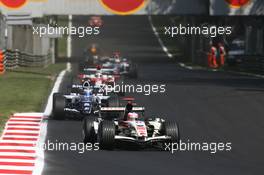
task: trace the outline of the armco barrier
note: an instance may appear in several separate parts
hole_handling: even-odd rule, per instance
[[[264,74],[264,56],[260,55],[243,55],[245,56],[241,56],[241,61],[234,67],[240,71],[247,72],[255,73],[260,74]]]

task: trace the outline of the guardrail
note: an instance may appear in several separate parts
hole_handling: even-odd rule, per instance
[[[228,69],[233,69],[244,72],[247,72],[260,74],[264,74],[264,56],[262,55],[244,55],[240,57],[238,62],[232,66],[228,66]]]
[[[19,67],[45,67],[51,63],[51,59],[50,55],[35,55],[23,52],[21,52],[18,50],[3,50],[1,51],[0,52],[0,74],[2,74],[6,71],[4,70],[11,70],[15,69]]]

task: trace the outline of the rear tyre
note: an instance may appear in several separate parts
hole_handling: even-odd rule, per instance
[[[95,143],[96,141],[96,134],[94,128],[94,124],[95,118],[93,117],[89,117],[91,116],[87,117],[84,119],[83,126],[83,141],[85,144],[90,143]]]
[[[100,148],[101,149],[110,150],[114,149],[115,145],[115,124],[111,121],[103,121],[99,124],[98,133],[98,140]]]
[[[61,120],[65,119],[65,114],[64,109],[66,105],[66,101],[63,95],[62,95],[58,93],[54,93],[53,96],[53,105],[52,118],[57,120]]]

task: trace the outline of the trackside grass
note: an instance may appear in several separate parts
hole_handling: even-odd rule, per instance
[[[67,66],[63,63],[57,64],[51,65],[46,68],[20,68],[13,71],[9,71],[4,74],[0,76],[0,132],[2,132],[4,125],[8,118],[12,113],[21,112],[41,112],[44,106],[57,75],[62,70]]]

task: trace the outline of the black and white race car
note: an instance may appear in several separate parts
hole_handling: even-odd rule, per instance
[[[163,119],[159,118],[149,119],[151,118],[145,118],[144,115],[145,107],[134,107],[128,104],[126,107],[102,107],[100,111],[103,117],[99,118],[90,118],[88,117],[84,119],[83,129],[84,143],[91,143],[98,142],[100,146],[100,149],[113,149],[116,143],[121,142],[130,142],[144,146],[162,146],[168,142],[179,142],[180,138],[178,123],[174,122],[168,122]],[[106,119],[104,116],[109,113],[114,113],[117,115],[111,119]]]
[[[138,77],[137,66],[137,65],[132,63],[132,61],[131,61],[126,58],[118,57],[114,57],[116,58],[109,58],[106,62],[102,64],[102,67],[107,68],[111,68],[118,72],[121,75],[128,76],[126,77],[132,78],[136,78]]]
[[[101,72],[103,73],[107,73],[112,72],[112,74],[129,77],[130,78],[138,78],[137,65],[130,60],[126,58],[122,57],[118,54],[116,54],[112,57],[101,57],[95,61],[93,61],[93,64],[83,65],[82,68],[83,66],[82,72],[92,71],[92,70],[96,71],[96,67],[101,67]]]

